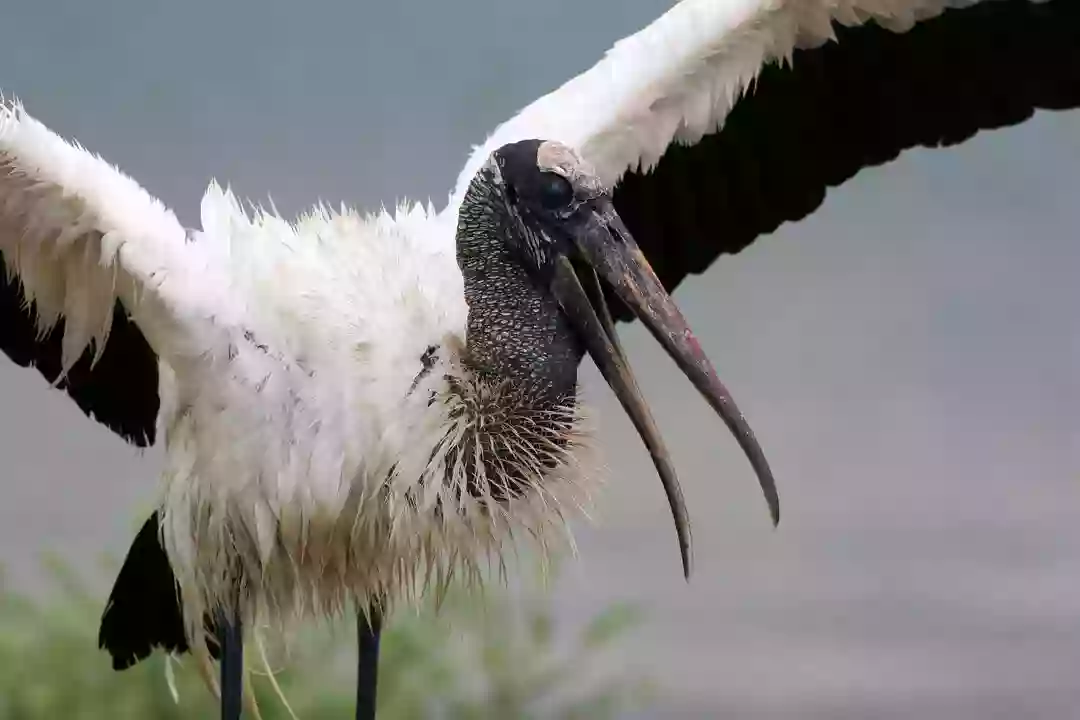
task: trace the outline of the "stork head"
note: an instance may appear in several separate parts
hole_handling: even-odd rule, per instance
[[[457,255],[466,277],[466,295],[472,309],[474,298],[482,305],[492,294],[480,285],[508,283],[502,276],[516,271],[521,278],[512,297],[508,292],[500,299],[502,316],[513,317],[515,306],[524,307],[516,321],[518,325],[538,324],[544,343],[531,343],[511,332],[489,334],[483,353],[505,368],[533,364],[527,375],[557,384],[570,362],[576,382],[576,366],[587,351],[627,411],[653,458],[671,505],[683,555],[684,572],[689,576],[689,523],[675,471],[618,340],[605,299],[605,290],[612,292],[640,319],[735,435],[757,475],[775,523],[779,517],[777,493],[770,468],[750,428],[682,316],[616,212],[610,192],[587,162],[568,146],[554,141],[528,140],[507,144],[494,151],[475,179],[476,196],[461,207]],[[466,235],[470,226],[493,222],[499,247],[487,247],[478,262],[478,249]],[[470,320],[470,332],[481,330]],[[517,270],[506,270],[504,265],[517,265]]]

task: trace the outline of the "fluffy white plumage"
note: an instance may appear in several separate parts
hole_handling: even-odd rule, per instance
[[[411,592],[418,580],[445,580],[451,568],[468,571],[490,550],[497,551],[510,524],[538,535],[566,501],[578,505],[584,476],[570,476],[584,456],[568,453],[540,494],[483,517],[476,503],[448,488],[442,463],[454,405],[428,402],[429,394],[447,395],[445,373],[467,377],[454,350],[463,347],[466,309],[453,243],[455,218],[418,205],[372,215],[318,208],[291,223],[260,209],[247,214],[231,194],[212,184],[201,202],[201,230],[188,233],[162,205],[111,165],[60,139],[13,102],[0,111],[1,198],[0,249],[36,304],[42,328],[65,317],[65,361],[70,366],[90,343],[105,345],[116,297],[125,303],[160,359],[162,406],[158,422],[166,450],[162,490],[164,543],[184,592],[185,615],[194,635],[205,610],[233,599],[230,565],[238,560],[254,592],[245,595],[247,622],[279,621],[338,608],[350,592],[360,599]],[[412,389],[429,346],[443,347],[433,370]],[[473,505],[434,521],[434,505],[441,501]]]
[[[167,449],[163,473],[164,541],[178,577],[192,634],[204,609],[230,595],[229,564],[237,552],[245,577],[258,585],[245,614],[259,622],[334,608],[346,597],[415,589],[413,573],[470,566],[486,553],[499,551],[511,530],[560,526],[560,506],[580,503],[596,474],[573,463],[586,455],[568,453],[543,492],[492,517],[473,511],[435,515],[436,496],[448,499],[438,448],[453,420],[450,405],[428,402],[430,393],[446,396],[445,373],[458,373],[467,312],[454,245],[457,212],[466,188],[493,149],[526,137],[557,140],[578,149],[609,185],[631,168],[653,166],[672,142],[693,142],[717,128],[765,63],[833,38],[832,21],[856,25],[872,19],[898,32],[967,0],[683,0],[639,33],[621,40],[594,67],[523,109],[472,152],[443,211],[414,204],[374,215],[318,208],[292,224],[264,210],[247,213],[230,193],[212,184],[201,202],[201,229],[188,234],[171,212],[113,166],[54,135],[13,101],[0,106],[0,253],[36,303],[41,327],[65,317],[64,356],[70,366],[90,343],[106,343],[114,300],[120,298],[160,359],[162,406],[158,424]],[[433,370],[411,391],[426,349],[442,347]],[[410,502],[409,492],[425,482],[438,490]],[[585,428],[568,416],[577,438],[587,445]]]

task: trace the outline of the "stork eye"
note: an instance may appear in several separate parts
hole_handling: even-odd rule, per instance
[[[562,176],[551,172],[547,172],[542,175],[539,190],[539,198],[542,206],[549,210],[557,210],[570,204],[574,198],[573,188],[568,180]]]

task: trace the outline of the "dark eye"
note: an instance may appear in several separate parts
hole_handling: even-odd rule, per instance
[[[548,172],[542,175],[539,188],[539,197],[541,205],[547,210],[557,210],[570,204],[574,198],[573,188],[568,180],[560,175]]]

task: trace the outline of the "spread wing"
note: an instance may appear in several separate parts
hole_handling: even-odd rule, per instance
[[[0,347],[15,364],[35,367],[50,382],[67,392],[82,410],[130,442],[142,446],[153,443],[159,405],[158,357],[170,353],[197,353],[206,346],[205,328],[230,312],[222,268],[207,245],[194,243],[172,212],[117,169],[78,146],[65,141],[26,113],[19,102],[0,99],[0,251],[5,271],[0,290]]]
[[[941,147],[963,142],[981,130],[1022,123],[1038,109],[1066,109],[1080,107],[1080,3],[1075,0],[684,0],[640,32],[618,42],[597,65],[533,103],[500,127],[473,153],[457,184],[457,197],[489,152],[505,143],[529,137],[558,140],[578,148],[614,188],[615,206],[669,292],[689,274],[704,272],[720,254],[735,253],[784,222],[804,218],[823,202],[827,189],[843,183],[864,168],[887,163],[912,146]]]

